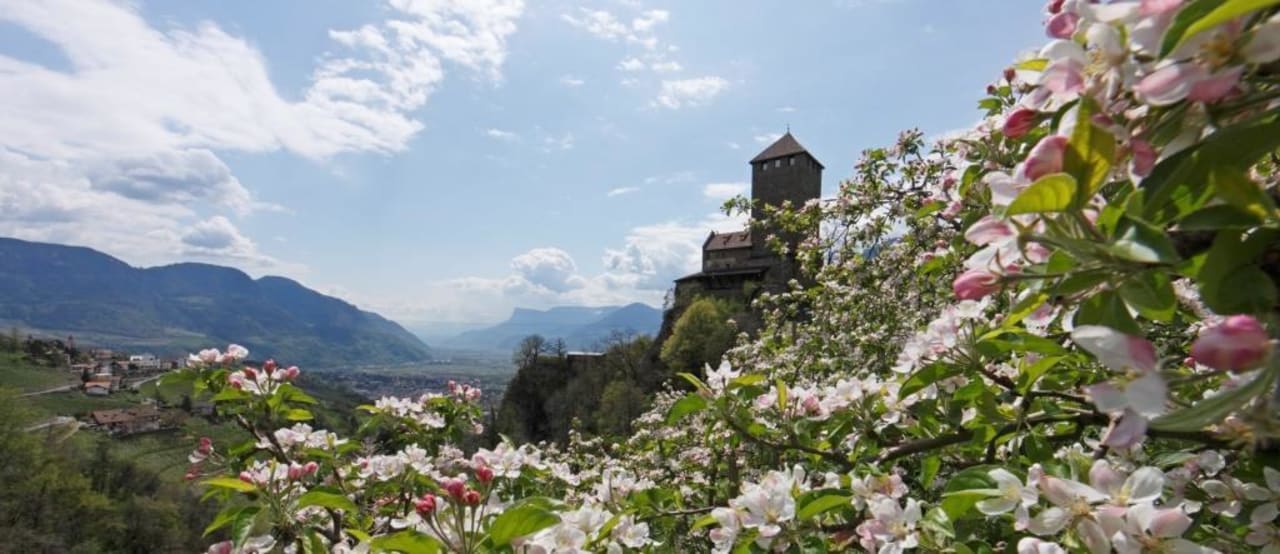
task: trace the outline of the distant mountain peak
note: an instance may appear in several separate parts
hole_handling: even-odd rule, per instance
[[[656,334],[661,324],[662,311],[639,302],[621,306],[558,306],[545,309],[515,308],[508,320],[487,328],[464,332],[445,344],[453,347],[503,351],[512,349],[525,337],[536,334],[548,339],[564,339],[570,348],[592,348],[615,331],[645,334]]]

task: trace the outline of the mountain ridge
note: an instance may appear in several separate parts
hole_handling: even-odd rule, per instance
[[[284,362],[320,367],[424,361],[432,357],[428,346],[396,323],[340,299],[311,290],[296,281],[281,276],[252,277],[238,269],[206,263],[184,262],[140,269],[92,248],[0,238],[0,320],[44,331],[79,335],[104,345],[173,356],[199,348],[236,342],[247,346],[256,357],[275,357]]]
[[[526,336],[537,334],[549,339],[563,338],[570,348],[581,349],[592,347],[613,332],[655,334],[661,322],[661,311],[639,302],[621,306],[558,306],[543,310],[516,307],[507,320],[492,326],[460,333],[445,345],[453,347],[493,350],[511,350]]]

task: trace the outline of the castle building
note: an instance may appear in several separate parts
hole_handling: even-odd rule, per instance
[[[793,248],[805,237],[798,235],[784,235],[772,229],[758,227],[723,233],[711,232],[703,244],[701,271],[676,280],[676,296],[701,292],[732,295],[752,295],[747,289],[782,288],[795,274],[794,258],[777,255],[769,245],[769,235],[777,235]],[[823,165],[788,132],[751,160],[752,173],[751,196],[753,202],[752,221],[764,221],[766,206],[780,207],[786,204],[796,208],[820,197]]]

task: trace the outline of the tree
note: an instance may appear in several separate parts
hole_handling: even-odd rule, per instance
[[[646,396],[637,384],[627,378],[611,381],[606,387],[600,397],[598,413],[595,426],[598,434],[607,437],[625,437],[631,432],[633,420],[643,412],[647,404]]]
[[[537,358],[546,352],[547,342],[545,338],[540,335],[535,334],[526,337],[522,340],[514,351],[513,356],[513,363],[517,368],[530,367],[539,359]]]
[[[707,365],[718,366],[724,354],[733,344],[736,329],[729,321],[731,309],[727,301],[703,297],[695,300],[686,308],[674,325],[672,334],[662,346],[660,357],[670,370],[676,372],[697,372]]]

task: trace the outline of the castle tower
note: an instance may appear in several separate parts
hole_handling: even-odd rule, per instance
[[[799,208],[809,201],[820,198],[821,193],[823,165],[798,142],[789,131],[750,161],[752,168],[751,196],[754,204],[752,219],[758,221],[764,219],[765,213],[763,209],[765,205],[777,207],[789,202],[793,208]],[[767,257],[773,255],[767,241],[770,231],[752,233],[752,257]],[[801,238],[792,236],[787,239],[794,244]]]

